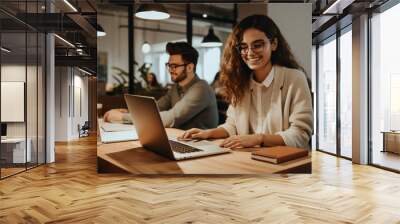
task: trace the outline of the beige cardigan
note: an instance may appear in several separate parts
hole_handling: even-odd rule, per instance
[[[275,65],[275,72],[271,105],[273,113],[269,120],[265,122],[265,125],[262,129],[264,134],[277,134],[282,137],[286,145],[296,147],[305,148],[309,148],[309,141],[312,134],[313,126],[313,114],[311,97],[306,78],[304,73],[298,70],[288,68]],[[227,119],[225,123],[219,126],[225,129],[230,135],[242,135],[249,134],[249,115],[253,111],[249,111],[251,100],[251,95],[249,90],[245,90],[246,92],[240,104],[234,106],[230,105],[227,112]]]

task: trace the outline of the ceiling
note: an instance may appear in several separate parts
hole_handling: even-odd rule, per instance
[[[55,38],[55,43],[56,65],[80,66],[92,71],[96,71],[97,48],[96,34],[97,12],[96,0],[68,0],[71,6],[60,0],[48,0],[46,6],[46,1],[42,0],[29,1],[1,0],[0,5],[0,20],[2,33],[3,45],[14,50],[9,55],[10,57],[14,55],[17,58],[22,55],[26,55],[26,50],[30,59],[36,50],[36,46],[29,44],[25,51],[25,31],[28,30],[28,42],[29,40],[29,32],[36,33],[42,33],[47,32],[54,33],[71,43],[75,45],[75,47],[70,46],[59,38]]]
[[[67,0],[79,12],[76,12],[62,0],[48,0],[46,5],[44,0],[30,1],[0,0],[0,16],[1,28],[3,33],[9,33],[3,38],[9,38],[8,42],[13,41],[17,50],[19,45],[23,46],[22,40],[18,37],[18,33],[25,32],[26,29],[33,32],[54,32],[63,38],[74,44],[84,52],[80,55],[75,48],[73,49],[60,39],[56,38],[56,56],[58,57],[57,64],[62,65],[68,64],[75,65],[80,61],[86,65],[94,62],[97,57],[96,52],[97,44],[96,37],[97,9],[105,5],[125,6],[135,3],[136,7],[141,3],[155,2],[164,4],[170,12],[172,16],[170,22],[182,25],[186,23],[186,4],[166,4],[169,3],[193,3],[200,2],[203,4],[191,4],[191,12],[196,16],[196,25],[202,24],[207,27],[210,22],[217,28],[231,30],[231,25],[228,21],[233,20],[234,14],[233,13],[235,4],[230,0],[217,0],[206,2],[198,0],[144,0],[140,1],[126,0]],[[388,0],[341,0],[333,13],[326,15],[322,13],[332,5],[335,0],[272,0],[268,1],[256,0],[244,0],[234,2],[239,3],[265,3],[269,2],[274,3],[312,3],[313,15],[313,20],[311,21],[313,28],[313,39],[329,34],[329,29],[333,29],[337,21],[350,16],[355,16],[361,12],[378,7]],[[211,22],[203,19],[201,15],[205,12],[216,20]],[[96,71],[96,64],[91,64],[91,69]],[[52,13],[47,12],[52,8]],[[30,51],[30,47],[28,47],[28,55]]]
[[[387,0],[341,0],[337,3],[333,0],[327,2],[320,0],[316,0],[313,4],[313,21],[312,25],[313,39],[314,44],[318,43],[322,40],[325,39],[335,33],[337,29],[341,29],[348,25],[352,23],[352,18],[357,16],[368,11],[373,11],[379,7],[389,1]]]

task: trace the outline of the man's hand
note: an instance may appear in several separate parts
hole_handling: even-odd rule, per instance
[[[117,109],[114,109],[110,110],[105,113],[103,118],[104,120],[104,122],[122,122],[123,120],[123,115],[126,113],[128,113],[128,110],[126,109],[121,108]]]
[[[223,141],[220,145],[222,147],[234,149],[232,148],[240,148],[253,147],[259,145],[261,145],[263,140],[263,135],[261,134],[255,134],[251,135],[235,135],[228,138]]]

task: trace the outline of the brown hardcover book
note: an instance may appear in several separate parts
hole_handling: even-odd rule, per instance
[[[257,151],[252,153],[252,159],[254,159],[273,163],[277,164],[296,159],[302,157],[304,157],[308,155],[308,150],[300,148],[297,148],[285,146],[279,146],[275,147],[272,147]]]

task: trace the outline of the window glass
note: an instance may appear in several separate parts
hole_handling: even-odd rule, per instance
[[[333,36],[330,41],[319,46],[318,51],[318,62],[319,66],[318,73],[318,121],[318,149],[328,152],[332,153],[336,153],[336,81],[336,40]]]
[[[341,131],[341,155],[350,158],[352,157],[352,34],[351,30],[341,35],[340,40],[340,98],[340,117],[341,125],[340,123]]]
[[[372,43],[371,56],[372,63],[371,84],[371,115],[372,159],[372,163],[393,169],[400,170],[400,107],[399,103],[400,89],[400,68],[398,58],[398,54],[400,51],[400,45],[398,41],[400,38],[400,30],[395,28],[400,20],[400,4],[397,5],[379,14],[374,15],[371,20],[372,37],[371,38]]]

